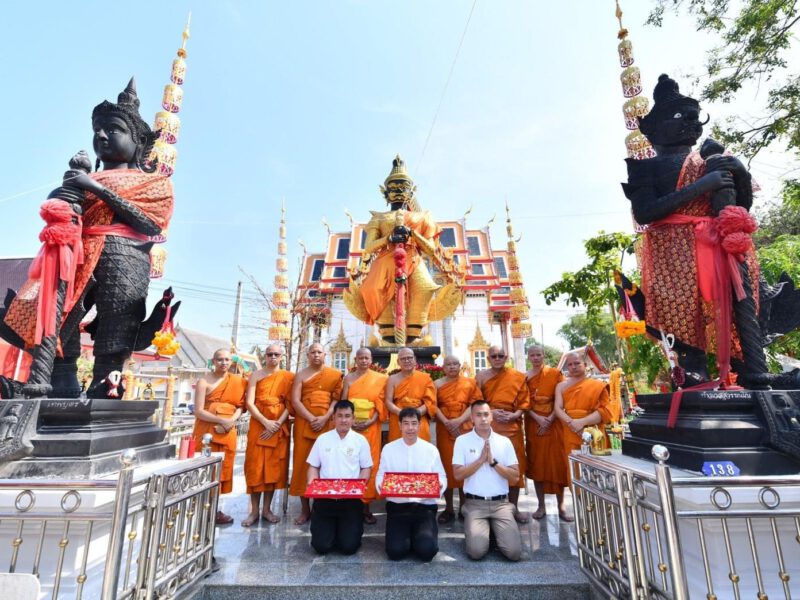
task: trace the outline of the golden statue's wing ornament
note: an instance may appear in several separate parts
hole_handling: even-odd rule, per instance
[[[364,301],[357,284],[351,279],[349,286],[349,288],[343,291],[343,300],[345,305],[352,315],[362,322],[368,322],[369,316]]]
[[[457,284],[453,283],[449,283],[437,291],[431,303],[428,313],[429,321],[439,321],[452,315],[463,300],[464,294]]]

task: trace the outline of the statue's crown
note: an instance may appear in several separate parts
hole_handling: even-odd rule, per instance
[[[390,173],[385,180],[384,185],[388,184],[391,181],[406,181],[413,184],[413,181],[406,171],[405,163],[398,153],[392,163],[392,168]]]
[[[105,100],[96,106],[92,113],[92,120],[101,115],[111,115],[118,116],[124,120],[131,128],[138,143],[144,137],[149,141],[153,134],[148,124],[144,121],[139,113],[140,102],[137,95],[135,79],[132,77],[123,91],[119,93],[116,104]]]

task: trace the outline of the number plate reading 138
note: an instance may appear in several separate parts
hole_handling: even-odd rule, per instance
[[[705,475],[710,477],[719,476],[729,477],[730,476],[740,476],[740,469],[731,461],[714,461],[712,462],[703,462],[702,471]]]

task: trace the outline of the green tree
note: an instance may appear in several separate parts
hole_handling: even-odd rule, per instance
[[[606,311],[591,319],[585,314],[572,315],[563,326],[557,332],[569,345],[570,349],[585,346],[590,340],[608,368],[616,359],[616,342],[612,317]]]
[[[562,297],[572,306],[583,306],[586,311],[586,318],[593,327],[598,328],[605,314],[616,298],[616,292],[611,279],[613,271],[620,269],[623,257],[633,253],[634,236],[621,232],[607,233],[600,231],[598,235],[584,242],[586,253],[590,262],[576,272],[563,272],[562,279],[541,291],[548,306]]]
[[[739,117],[730,118],[725,125],[714,129],[714,136],[750,158],[775,141],[783,141],[790,150],[800,152],[800,77],[797,72],[797,63],[789,64],[789,54],[800,20],[798,0],[654,0],[655,6],[648,19],[648,23],[661,27],[666,10],[687,12],[695,17],[698,30],[718,35],[721,42],[707,53],[701,99],[729,103],[748,82],[757,84],[759,90],[766,89],[766,98],[762,113],[757,119],[745,121]]]
[[[800,284],[800,183],[796,179],[785,182],[781,201],[758,213],[759,228],[754,237],[762,273],[767,282],[775,284],[784,271],[796,282]],[[784,354],[794,357],[800,356],[800,331],[794,331],[780,338],[768,347],[773,369],[779,368],[774,358],[776,354]]]
[[[617,360],[615,331],[612,318],[609,312],[617,301],[617,294],[611,277],[614,270],[619,270],[624,256],[633,252],[633,235],[623,233],[607,233],[600,231],[599,235],[586,241],[584,246],[590,263],[573,273],[564,273],[561,279],[542,291],[545,301],[549,304],[563,297],[573,306],[583,306],[587,314],[572,317],[558,332],[572,347],[583,346],[590,338],[607,364]],[[658,377],[666,372],[668,365],[658,345],[643,336],[635,336],[619,343],[624,349],[624,369],[633,374],[636,381],[649,387]]]

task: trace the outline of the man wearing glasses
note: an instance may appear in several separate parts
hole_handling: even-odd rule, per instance
[[[520,475],[520,469],[512,443],[507,437],[499,435],[492,430],[493,412],[486,400],[476,400],[470,407],[473,430],[458,437],[455,443],[453,457],[453,471],[456,478],[463,481],[463,487],[466,498],[463,509],[465,520],[464,529],[467,555],[474,560],[479,560],[488,553],[490,542],[490,531],[494,534],[498,549],[508,560],[517,561],[521,558],[521,536],[515,520],[515,507],[509,501],[509,486],[517,482]]]
[[[387,384],[385,396],[386,406],[389,412],[389,421],[388,442],[401,438],[399,415],[403,408],[415,408],[420,416],[419,437],[424,440],[430,442],[430,418],[435,417],[436,407],[436,388],[430,376],[426,373],[416,370],[416,359],[411,348],[403,348],[398,353],[398,360],[400,367],[400,372],[389,377]]]
[[[514,517],[518,523],[526,523],[529,519],[527,515],[519,512],[518,506],[519,489],[525,486],[524,475],[526,467],[523,416],[530,407],[529,393],[526,381],[526,375],[506,365],[507,355],[500,346],[491,346],[488,350],[491,368],[478,373],[476,378],[484,398],[489,404],[492,410],[493,422],[493,429],[496,433],[506,437],[511,441],[516,455],[519,468],[518,479],[512,483],[509,492],[509,500],[514,507]]]
[[[245,404],[251,416],[244,467],[247,490],[251,500],[250,514],[242,523],[242,527],[250,527],[262,519],[268,523],[276,523],[281,519],[271,511],[271,503],[275,489],[286,489],[288,476],[289,428],[287,423],[294,374],[280,368],[283,351],[281,345],[273,344],[266,348],[265,367],[257,371],[250,377],[247,389]],[[262,493],[264,498],[263,510],[260,509]]]

